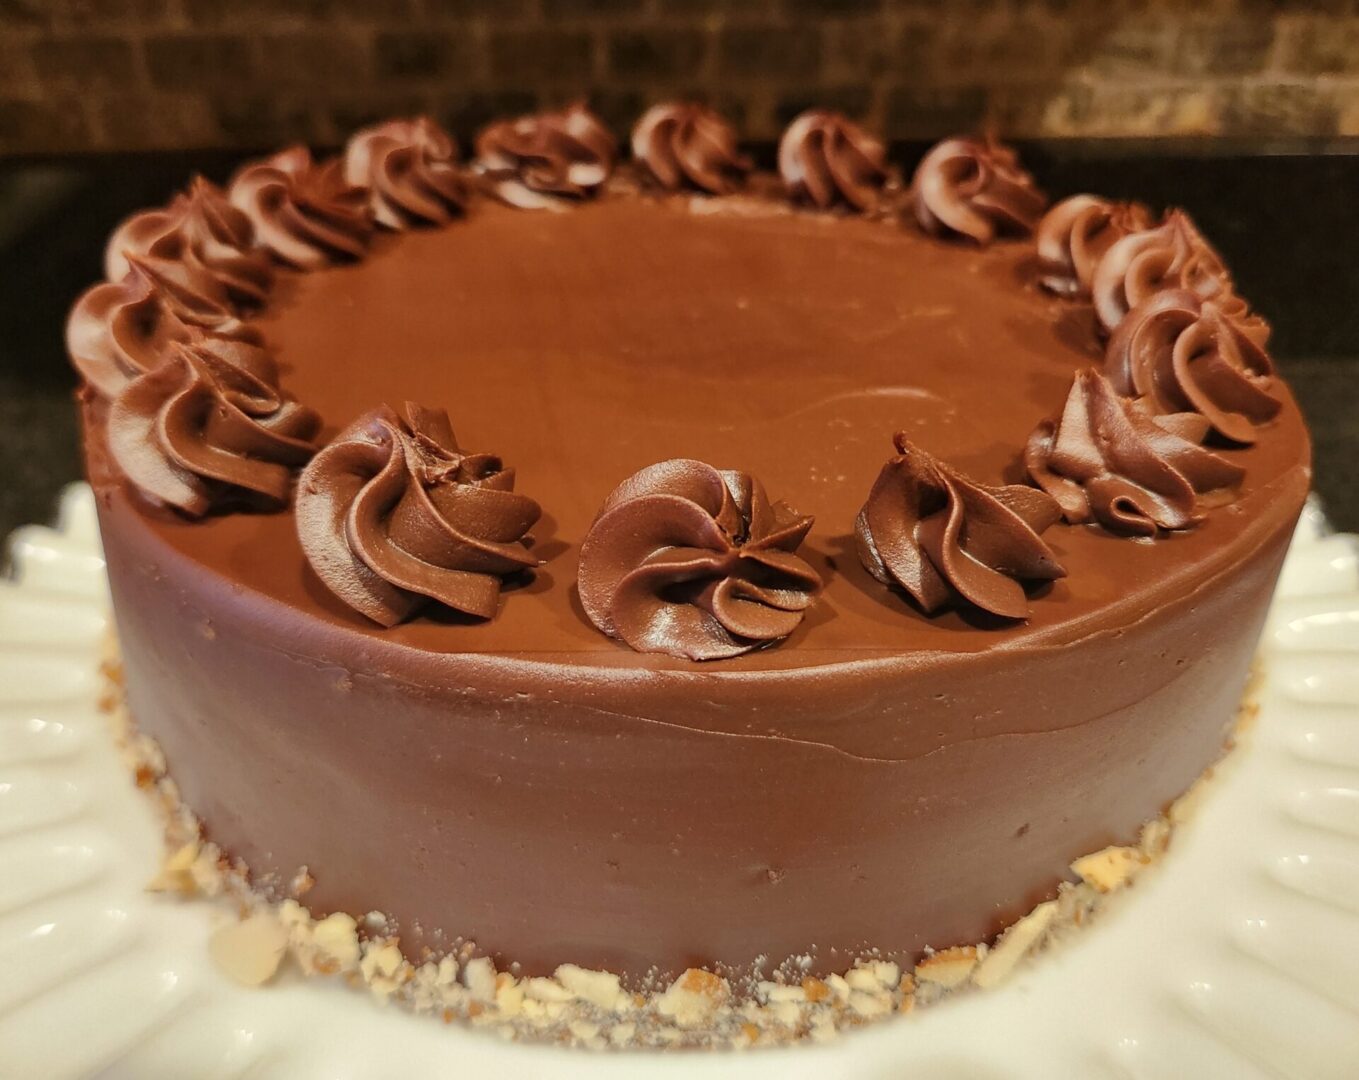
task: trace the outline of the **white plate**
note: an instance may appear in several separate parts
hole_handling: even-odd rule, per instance
[[[1003,987],[869,1028],[830,1045],[718,1055],[600,1054],[521,1045],[380,1007],[365,995],[295,977],[253,992],[228,983],[208,961],[207,936],[219,915],[208,904],[175,902],[143,891],[160,862],[161,838],[149,804],[130,784],[95,705],[97,651],[106,621],[106,591],[90,492],[81,484],[65,494],[57,528],[22,528],[11,538],[13,581],[0,581],[0,1077],[106,1077],[145,1080],[251,1076],[287,1078],[500,1075],[523,1077],[657,1078],[702,1071],[708,1076],[977,1078],[1049,1077],[1359,1077],[1359,541],[1328,533],[1318,510],[1309,507],[1290,554],[1265,640],[1268,674],[1259,723],[1221,769],[1193,822],[1181,832],[1161,868],[1143,878],[1088,930],[1037,960]]]

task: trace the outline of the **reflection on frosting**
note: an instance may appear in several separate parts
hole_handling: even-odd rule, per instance
[[[511,205],[528,209],[560,207],[563,198],[581,199],[597,193],[612,172],[617,152],[615,140],[599,119],[584,105],[577,103],[563,110],[537,114],[493,123],[483,129],[476,139],[477,164],[499,198]]]
[[[1163,289],[1186,289],[1205,299],[1214,299],[1244,314],[1244,304],[1232,297],[1231,280],[1219,255],[1207,242],[1184,211],[1173,210],[1167,213],[1159,225],[1126,235],[1113,244],[1098,263],[1090,286],[1097,316],[1104,329],[1109,332],[1120,323],[1128,311]]]
[[[751,166],[750,160],[740,153],[734,128],[715,111],[702,105],[690,103],[667,103],[654,106],[643,115],[633,129],[631,141],[633,155],[662,188],[673,192],[688,186],[713,194],[722,194],[734,190]]]
[[[1019,619],[1028,617],[1028,600],[1021,582],[1045,582],[1065,576],[1065,571],[1039,535],[1062,516],[1057,502],[1045,493],[1024,485],[990,486],[977,483],[910,443],[903,432],[893,439],[899,455],[885,463],[855,523],[858,552],[863,565],[879,582],[905,590],[928,615],[959,598],[997,616]]]
[[[826,109],[811,109],[795,118],[782,136],[778,149],[778,169],[790,193],[795,198],[825,209],[842,202],[862,213],[874,209],[889,178],[885,150],[881,142],[841,114]]]
[[[130,270],[120,281],[97,284],[85,292],[74,305],[66,327],[66,345],[73,363],[91,387],[107,398],[116,394],[129,380],[156,367],[169,345],[205,335],[257,342],[255,331],[235,315],[222,284],[197,264],[126,254]]]
[[[1048,202],[1027,171],[1020,165],[1015,150],[990,138],[953,137],[936,144],[920,162],[913,180],[914,203],[917,219],[924,230],[934,235],[960,235],[985,246],[1002,233],[1026,235],[1038,224]]]
[[[1257,427],[1273,419],[1282,407],[1275,388],[1272,361],[1247,324],[1230,308],[1187,289],[1170,289],[1153,294],[1133,308],[1119,324],[1108,343],[1103,370],[1119,394],[1144,398],[1155,414],[1191,411],[1201,414],[1218,434],[1241,445],[1255,442]]]
[[[268,254],[253,247],[253,227],[247,215],[229,203],[223,190],[201,177],[195,177],[185,193],[177,195],[166,208],[142,211],[125,220],[111,236],[105,251],[105,274],[110,283],[121,280],[130,270],[127,254],[181,261],[212,277],[237,301],[255,305],[264,302],[273,276]]]
[[[1216,493],[1215,503],[1231,500],[1230,489],[1241,482],[1245,470],[1200,446],[1210,427],[1205,419],[1194,412],[1153,416],[1137,404],[1119,397],[1106,377],[1093,370],[1078,371],[1060,419],[1041,423],[1029,439],[1024,459],[1030,477],[1060,504],[1064,518],[1074,524],[1095,521],[1112,532],[1150,537],[1159,530],[1187,529],[1199,520],[1200,496]]]
[[[814,521],[779,502],[772,505],[759,481],[741,472],[720,470],[697,460],[675,459],[648,466],[622,483],[606,500],[580,551],[578,585],[582,605],[595,626],[639,652],[662,653],[697,660],[728,658],[780,640],[795,630],[823,584],[817,574],[796,552]]]
[[[394,626],[433,601],[475,617],[490,618],[496,614],[502,578],[539,564],[524,542],[527,533],[542,513],[533,499],[514,492],[514,472],[493,455],[459,450],[447,414],[407,402],[401,415],[384,406],[361,417],[316,455],[301,476],[294,510],[304,555],[323,584],[350,607],[382,626]]]
[[[1096,267],[1109,248],[1126,235],[1148,228],[1151,224],[1148,209],[1136,203],[1118,202],[1082,194],[1069,197],[1054,205],[1045,215],[1037,228],[1035,244],[1042,271],[1041,283],[1055,294],[1070,298],[1086,298],[1090,296]]]
[[[385,227],[399,230],[422,224],[445,224],[461,211],[467,200],[466,184],[457,163],[457,146],[451,136],[427,117],[404,120],[392,120],[360,130],[349,139],[344,158],[344,174],[347,184],[366,190],[375,221]]]
[[[296,146],[243,167],[230,182],[229,199],[252,220],[257,242],[286,264],[305,270],[317,269],[342,260],[362,257],[373,227],[366,192],[346,182],[340,160],[315,163],[306,147]]]
[[[293,470],[307,461],[315,450],[312,440],[320,424],[318,415],[279,392],[274,366],[262,350],[245,348],[220,352],[193,344],[173,344],[160,365],[132,380],[113,398],[108,417],[109,452],[129,481],[147,497],[197,518],[210,510],[240,505],[276,509],[286,505],[291,490]]]

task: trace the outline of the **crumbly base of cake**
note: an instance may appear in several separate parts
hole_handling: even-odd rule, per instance
[[[245,986],[265,986],[288,964],[307,975],[339,979],[385,1003],[492,1031],[502,1037],[602,1049],[708,1049],[782,1045],[806,1039],[823,1042],[870,1022],[1002,983],[1019,965],[1080,929],[1117,893],[1132,885],[1167,849],[1175,829],[1187,819],[1213,772],[1213,766],[1161,816],[1143,825],[1136,845],[1108,847],[1071,863],[1074,880],[1060,882],[1056,898],[1041,903],[992,941],[930,950],[911,968],[867,955],[846,972],[821,978],[808,975],[796,958],[781,966],[771,979],[729,977],[693,967],[672,981],[628,990],[616,974],[563,964],[549,977],[521,977],[499,970],[472,945],[417,965],[404,956],[386,915],[333,913],[318,921],[302,902],[314,881],[303,867],[288,884],[284,901],[271,900],[252,887],[248,869],[205,839],[202,825],[182,801],[156,742],[137,731],[126,707],[116,643],[110,641],[101,667],[108,687],[100,705],[111,719],[116,742],[139,786],[154,798],[165,822],[167,856],[147,889],[183,898],[206,898],[223,904],[236,916],[212,933],[208,951],[225,974]],[[1241,705],[1226,749],[1256,714],[1253,678]]]

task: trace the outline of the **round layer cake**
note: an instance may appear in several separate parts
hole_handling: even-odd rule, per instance
[[[876,144],[852,128],[782,147],[780,182],[731,155],[706,173],[681,152],[656,157],[643,137],[636,162],[609,175],[613,150],[581,137],[537,158],[481,140],[475,169],[397,124],[387,137],[409,155],[384,170],[350,145],[344,184],[302,156],[247,166],[229,196],[195,187],[208,244],[168,211],[115,237],[118,302],[83,300],[72,323],[72,354],[89,382],[83,405],[89,474],[97,492],[130,708],[209,836],[275,898],[304,878],[313,914],[384,912],[412,960],[460,948],[533,976],[567,963],[619,973],[628,987],[686,970],[840,972],[865,955],[911,964],[926,950],[986,941],[1055,892],[1076,857],[1133,839],[1222,754],[1289,535],[1308,487],[1309,441],[1295,402],[1262,360],[1264,332],[1186,223],[1204,258],[1182,273],[1169,258],[1107,287],[1111,244],[1169,228],[1132,213],[1062,224],[1085,204],[1054,209],[1039,241],[1065,240],[1068,265],[1028,237],[1042,200],[1003,148],[962,140],[970,157],[897,185]],[[364,551],[363,529],[400,544],[392,494],[364,524],[353,489],[387,467],[403,446],[413,493],[513,485],[530,526],[483,540],[520,546],[525,568],[453,561],[434,569],[492,581],[490,610],[389,573]],[[756,574],[715,563],[679,521],[704,501],[649,467],[665,462],[740,511],[713,543],[755,550],[760,505],[774,505],[781,533]],[[286,476],[326,443],[290,494],[251,485],[219,462],[268,458],[227,416],[292,407],[320,416],[275,434],[289,450],[268,463]],[[448,412],[460,451],[411,457],[433,437],[405,402]],[[623,555],[635,540],[670,576],[650,589]],[[226,287],[214,314],[180,266]],[[1201,333],[1207,295],[1236,336]],[[387,455],[366,473],[336,450]],[[1086,417],[1085,451],[1060,452]],[[233,362],[254,382],[223,391]],[[264,167],[285,181],[256,199]],[[225,342],[211,365],[183,356]],[[1199,317],[1156,321],[1156,304]]]

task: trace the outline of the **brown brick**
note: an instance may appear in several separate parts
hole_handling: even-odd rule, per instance
[[[1071,133],[1098,136],[1135,137],[1175,137],[1216,134],[1221,126],[1221,103],[1211,84],[1200,81],[1183,83],[1150,84],[1133,86],[1111,84],[1092,86],[1083,128]]]
[[[195,26],[228,28],[235,31],[252,32],[268,28],[311,26],[322,13],[324,0],[216,0],[181,0],[189,20]]]
[[[17,97],[35,98],[39,96],[39,88],[31,50],[26,44],[16,40],[0,38],[0,92],[13,94]]]
[[[1306,75],[1339,74],[1359,71],[1359,17],[1338,18],[1322,16],[1291,21],[1280,28],[1279,65],[1286,72]]]
[[[1335,104],[1323,88],[1315,82],[1247,85],[1234,88],[1229,92],[1223,109],[1222,130],[1225,135],[1256,137],[1282,137],[1306,135],[1329,135],[1337,130],[1338,120]]]
[[[338,134],[334,131],[325,112],[314,103],[291,99],[275,94],[233,94],[219,98],[210,99],[208,108],[216,129],[220,132],[219,141],[234,146],[268,152],[294,142],[322,145],[339,142]]]
[[[542,0],[545,14],[550,18],[560,16],[586,16],[593,17],[636,13],[643,9],[643,0]]]
[[[806,17],[841,16],[846,15],[871,13],[882,9],[884,0],[782,0],[782,6],[791,14]]]
[[[590,34],[580,31],[526,29],[522,30],[493,30],[490,38],[489,49],[493,74],[503,84],[532,85],[538,80],[584,79],[590,75],[593,67],[592,42]]]
[[[425,0],[425,10],[435,17],[465,18],[483,16],[495,16],[499,22],[522,17],[530,8],[530,0]]]
[[[1174,72],[1178,45],[1174,31],[1174,21],[1163,14],[1117,17],[1108,24],[1085,24],[1074,28],[1061,61],[1065,70],[1082,69],[1107,78],[1144,78]]]
[[[990,84],[1012,82],[1038,74],[1051,74],[1063,51],[1063,41],[1069,32],[1062,20],[1014,18],[1004,9],[969,19],[955,19],[945,28],[935,61],[937,76],[952,82],[984,82]]]
[[[693,29],[659,30],[646,29],[613,32],[608,39],[606,54],[609,73],[624,78],[661,79],[691,78],[702,65],[707,52],[709,37],[704,31]]]
[[[718,44],[719,68],[723,75],[738,77],[785,77],[810,82],[818,76],[821,60],[821,39],[816,27],[804,24],[799,26],[754,25],[727,26],[721,33]]]
[[[65,16],[73,25],[84,26],[104,25],[125,26],[141,30],[166,24],[169,8],[168,0],[65,0]]]
[[[221,34],[181,35],[155,35],[147,39],[145,45],[152,84],[171,89],[238,88],[252,78],[256,70],[250,40],[245,36]]]
[[[955,133],[976,131],[985,117],[986,99],[984,90],[978,86],[940,88],[920,87],[899,87],[889,92],[886,104],[885,133],[889,138],[900,139],[938,138]]]
[[[0,153],[85,150],[90,145],[90,135],[84,112],[76,101],[57,98],[42,101],[0,99]]]
[[[143,150],[209,146],[219,141],[220,135],[206,102],[195,95],[176,95],[141,93],[109,93],[93,96],[88,102],[96,139],[102,147]]]
[[[38,76],[42,83],[52,87],[67,88],[125,87],[140,80],[133,47],[126,41],[110,36],[81,36],[69,37],[47,37],[36,42],[32,49],[32,60]]]
[[[314,94],[341,92],[368,78],[367,55],[359,40],[350,35],[322,30],[277,33],[259,37],[257,46],[261,60],[254,84],[258,89],[268,86],[309,88]]]
[[[0,28],[33,28],[50,26],[57,14],[56,5],[47,0],[0,0]]]
[[[1268,60],[1273,42],[1274,28],[1272,20],[1262,17],[1249,17],[1234,13],[1228,16],[1207,21],[1192,20],[1174,28],[1174,33],[1178,43],[1176,62],[1178,73],[1184,76],[1252,74],[1263,70]]]
[[[908,38],[896,21],[879,16],[829,21],[822,23],[822,76],[832,82],[863,82],[887,76],[895,78],[906,72],[914,76],[932,47],[936,31],[935,26],[917,26]]]
[[[374,65],[378,79],[427,80],[456,76],[465,81],[479,71],[481,52],[471,35],[424,31],[379,33],[374,42]]]

